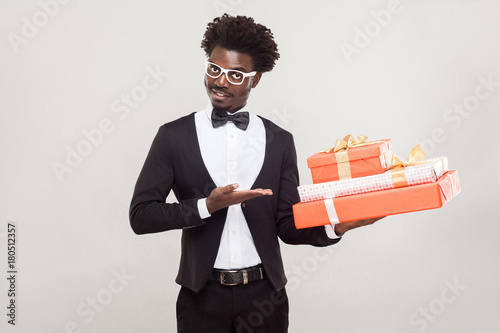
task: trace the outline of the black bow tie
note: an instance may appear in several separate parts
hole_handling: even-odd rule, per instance
[[[228,114],[226,111],[218,110],[214,108],[211,115],[212,123],[213,127],[216,128],[224,125],[229,121],[233,122],[235,126],[242,130],[246,130],[248,126],[249,120],[249,112],[241,112],[233,114]]]

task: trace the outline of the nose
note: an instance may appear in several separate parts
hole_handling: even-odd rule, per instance
[[[221,87],[228,88],[229,86],[229,81],[228,81],[225,73],[222,73],[215,81],[216,86]]]

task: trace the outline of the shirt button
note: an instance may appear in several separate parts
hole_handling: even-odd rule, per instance
[[[233,260],[236,260],[234,261],[238,260],[238,255],[234,255],[233,258]]]
[[[234,138],[234,134],[231,134],[230,137],[232,140]]]
[[[235,211],[235,207],[231,207],[231,210],[234,211]]]
[[[235,237],[237,233],[238,232],[234,231],[232,233]]]

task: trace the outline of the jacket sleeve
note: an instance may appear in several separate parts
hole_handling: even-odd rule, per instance
[[[200,218],[197,206],[198,199],[193,199],[183,200],[178,203],[165,203],[166,198],[172,189],[176,192],[175,183],[174,165],[172,155],[172,141],[166,125],[162,125],[153,141],[153,142],[137,181],[135,187],[130,207],[129,216],[132,229],[137,234],[154,233],[174,229],[180,229],[203,225],[206,223]]]
[[[324,226],[302,229],[297,229],[294,222],[292,206],[300,201],[300,199],[297,188],[299,184],[299,178],[298,173],[296,152],[293,138],[290,133],[288,138],[284,153],[280,181],[280,186],[278,202],[277,217],[277,221],[278,235],[283,242],[290,244],[307,244],[315,246],[328,246],[336,243],[341,239],[330,239],[326,234]]]

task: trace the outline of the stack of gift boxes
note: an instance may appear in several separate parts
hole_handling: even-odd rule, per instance
[[[337,140],[335,147],[317,153],[309,157],[307,162],[312,174],[313,184],[298,187],[301,202],[293,206],[295,224],[298,229],[385,216],[441,207],[460,192],[458,174],[456,170],[449,171],[447,157],[424,160],[425,154],[418,145],[414,147],[405,162],[392,154],[392,143],[390,139],[374,141],[368,141],[367,137],[360,135],[356,138],[349,135],[342,140]]]

